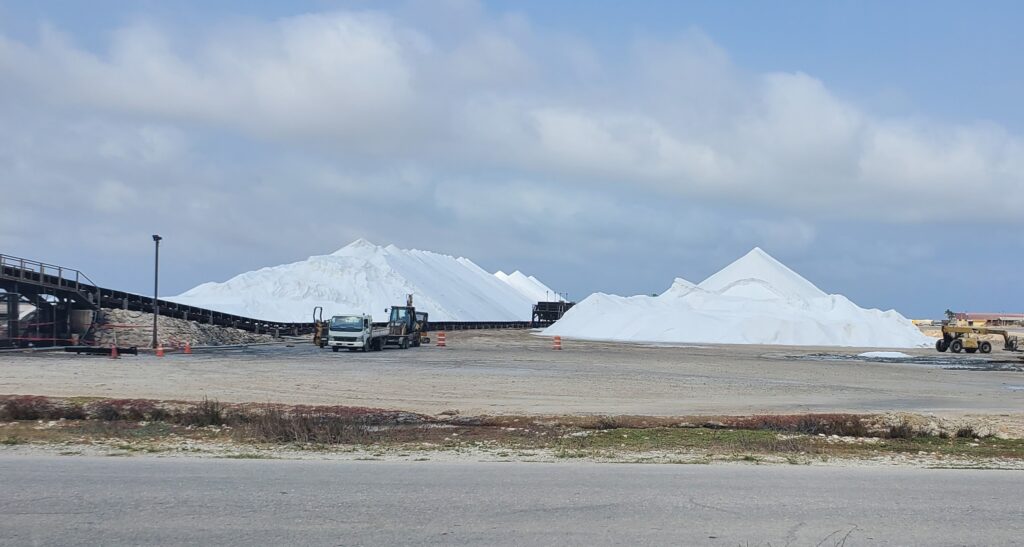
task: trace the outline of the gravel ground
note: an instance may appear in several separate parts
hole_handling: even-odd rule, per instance
[[[162,360],[151,355],[125,356],[116,362],[103,357],[48,353],[0,353],[0,393],[191,400],[207,397],[223,401],[354,405],[407,410],[435,414],[451,409],[466,414],[612,414],[665,415],[899,411],[947,415],[996,414],[1024,424],[1024,376],[1015,357],[998,351],[989,359],[937,353],[933,350],[903,350],[915,358],[900,360],[871,360],[855,357],[864,349],[761,346],[650,346],[565,340],[563,352],[551,351],[549,340],[524,331],[473,331],[449,333],[447,349],[433,347],[365,353],[320,351],[309,343],[200,351],[190,356],[171,352]]]

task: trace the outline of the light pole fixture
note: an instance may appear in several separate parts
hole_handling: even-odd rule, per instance
[[[153,327],[152,332],[152,347],[155,349],[158,345],[158,331],[157,322],[159,313],[158,292],[159,260],[159,245],[162,238],[161,236],[154,234],[152,238],[155,244],[155,256],[154,279]]]

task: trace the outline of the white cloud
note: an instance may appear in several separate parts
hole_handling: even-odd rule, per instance
[[[193,44],[179,44],[173,30],[150,24],[131,25],[114,32],[108,49],[98,54],[75,45],[69,36],[44,26],[37,44],[0,38],[0,68],[9,84],[7,99],[105,115],[124,115],[171,127],[200,127],[253,137],[285,146],[299,144],[337,158],[381,158],[450,171],[477,170],[506,171],[537,180],[554,180],[573,189],[600,185],[643,192],[759,205],[779,213],[817,219],[841,217],[901,221],[934,221],[955,214],[983,215],[994,222],[1020,222],[1024,193],[1024,140],[997,127],[878,117],[837,96],[822,81],[803,73],[752,74],[736,66],[719,46],[695,29],[670,42],[638,39],[626,64],[599,59],[581,39],[536,32],[521,16],[489,17],[473,4],[448,8],[459,16],[448,34],[442,22],[420,27],[416,21],[373,12],[336,12],[296,16],[271,22],[226,25]],[[995,202],[936,199],[966,186],[1002,198]],[[166,135],[150,135],[149,154],[175,145],[173,129]],[[568,52],[548,55],[549,44],[567,44]]]
[[[145,23],[116,30],[105,56],[76,47],[68,36],[46,26],[42,29],[39,43],[31,46],[6,40],[0,41],[0,69],[36,91],[49,95],[57,103],[151,116],[170,121],[195,122],[223,126],[266,136],[279,134],[354,137],[360,132],[410,111],[414,97],[409,54],[415,51],[415,32],[396,28],[388,18],[376,15],[339,13],[294,17],[267,24],[226,29],[193,48],[175,47],[165,30]],[[388,123],[390,130],[398,130],[402,124]]]
[[[117,213],[126,209],[137,207],[141,205],[137,191],[125,183],[115,180],[103,180],[94,186],[92,197],[92,203],[95,210],[100,213],[105,214]]]

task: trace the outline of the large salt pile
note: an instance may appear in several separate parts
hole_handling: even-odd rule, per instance
[[[829,295],[760,249],[755,249],[697,285],[678,278],[666,292],[657,297],[643,296],[623,297],[598,293],[583,300],[542,333],[576,338],[641,342],[798,345],[903,348],[927,346],[934,342],[898,312],[860,308],[842,295]]]
[[[552,291],[535,279],[519,274],[530,283],[513,284],[497,275],[488,273],[470,260],[426,251],[400,249],[392,245],[381,247],[361,239],[329,255],[313,256],[306,260],[244,273],[222,283],[205,283],[167,300],[270,321],[310,321],[314,306],[324,306],[324,315],[355,313],[367,313],[383,321],[385,308],[404,304],[407,294],[413,294],[416,309],[428,312],[433,321],[519,321],[530,320],[536,292]]]
[[[533,276],[528,276],[517,270],[511,274],[506,274],[502,271],[498,271],[493,275],[511,286],[534,302],[551,301],[561,301],[565,300],[561,296],[556,294],[548,287]]]

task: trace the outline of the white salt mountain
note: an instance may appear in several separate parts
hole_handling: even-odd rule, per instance
[[[306,260],[244,273],[222,283],[205,283],[168,300],[270,321],[309,322],[314,306],[324,306],[324,315],[355,313],[366,313],[381,321],[385,319],[384,308],[404,304],[407,294],[413,294],[416,310],[427,311],[433,321],[523,321],[531,318],[535,292],[551,291],[540,282],[520,274],[516,276],[531,280],[528,291],[484,270],[468,259],[417,250],[404,250],[391,245],[384,248],[360,239],[329,255],[313,256]]]
[[[502,271],[495,272],[494,276],[511,286],[534,302],[547,301],[564,301],[562,297],[556,294],[548,287],[533,276],[528,276],[517,270],[511,274],[506,274]]]
[[[583,300],[542,333],[575,338],[660,343],[696,343],[903,348],[928,346],[933,342],[908,320],[897,312],[860,308],[842,295],[829,295],[760,249],[755,249],[697,285],[680,278],[662,295],[655,297],[643,296],[623,297],[598,293]]]

